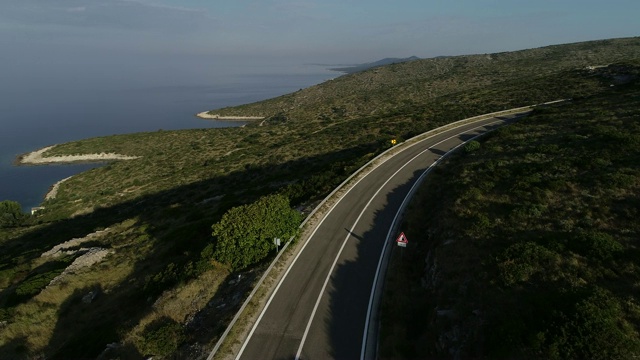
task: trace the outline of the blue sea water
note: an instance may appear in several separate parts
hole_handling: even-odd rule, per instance
[[[181,83],[178,79],[169,84],[146,83],[138,80],[103,86],[85,83],[44,86],[0,87],[0,200],[16,200],[27,210],[40,204],[51,186],[57,181],[99,165],[95,164],[22,166],[13,164],[19,155],[47,146],[90,137],[146,131],[238,126],[236,122],[207,121],[194,116],[197,112],[261,100],[292,92],[333,78],[337,74],[317,66],[307,66],[289,72],[285,69],[257,74],[243,74],[240,68],[235,74],[225,74],[210,78],[205,84],[196,84],[190,79]]]

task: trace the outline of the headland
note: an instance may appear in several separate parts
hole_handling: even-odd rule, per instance
[[[49,146],[33,152],[25,154],[18,158],[18,164],[23,165],[38,165],[45,164],[64,163],[87,162],[96,162],[114,160],[132,160],[140,157],[134,156],[130,156],[113,153],[108,153],[73,155],[56,156],[46,157],[42,155],[56,145],[52,146]]]
[[[213,120],[234,121],[246,121],[261,120],[265,117],[257,116],[225,116],[217,114],[211,114],[207,111],[203,112],[199,112],[196,116],[203,119]]]

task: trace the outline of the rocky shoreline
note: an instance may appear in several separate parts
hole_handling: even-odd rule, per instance
[[[45,196],[45,200],[49,200],[53,199],[57,196],[58,190],[61,184],[66,181],[72,178],[72,176],[65,178],[57,182],[50,188],[48,192]]]
[[[52,145],[20,156],[14,162],[15,165],[38,165],[59,164],[100,162],[104,161],[119,160],[131,160],[139,158],[138,156],[130,156],[113,153],[104,153],[76,155],[66,155],[45,157],[44,154],[56,145]],[[71,178],[71,176],[57,182],[51,186],[44,198],[44,200],[54,199],[57,195],[60,185]],[[32,214],[44,208],[42,207],[32,208]]]
[[[37,165],[46,164],[63,163],[86,162],[96,162],[112,160],[131,160],[139,158],[138,156],[130,156],[112,153],[87,154],[79,155],[69,155],[45,157],[44,154],[55,146],[50,146],[24,155],[18,158],[17,163],[21,165]]]

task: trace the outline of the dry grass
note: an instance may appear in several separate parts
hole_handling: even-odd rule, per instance
[[[150,324],[162,318],[168,318],[173,320],[178,323],[187,323],[200,311],[206,307],[208,303],[215,295],[219,287],[229,274],[228,270],[223,268],[215,268],[201,274],[199,277],[165,292],[153,303],[151,311],[146,314],[126,336],[124,341],[133,344],[141,343],[141,340],[144,336],[144,330]]]

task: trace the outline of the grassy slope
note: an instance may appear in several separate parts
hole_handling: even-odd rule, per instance
[[[269,116],[265,126],[254,125],[243,128],[164,131],[88,139],[57,146],[50,154],[111,152],[141,156],[138,160],[115,162],[73,177],[62,185],[56,199],[45,202],[46,209],[33,227],[0,230],[0,321],[7,321],[6,330],[0,336],[0,356],[74,354],[81,357],[102,351],[106,343],[125,340],[130,344],[137,343],[146,325],[167,317],[175,322],[191,324],[185,328],[188,342],[209,345],[218,335],[254,275],[246,276],[247,282],[238,287],[224,282],[229,269],[210,261],[206,247],[211,242],[210,227],[226,209],[272,192],[285,192],[297,204],[308,204],[322,197],[360,165],[384,149],[391,138],[404,138],[467,116],[561,98],[582,96],[608,89],[609,80],[594,76],[583,70],[586,65],[598,65],[640,57],[640,39],[632,38],[552,47],[509,53],[414,61],[354,74],[268,101],[216,111],[223,114]],[[66,262],[52,263],[39,256],[54,245],[107,227],[113,230],[92,244],[113,250],[113,254],[89,272],[79,272],[65,284],[39,293],[49,279],[66,266]],[[205,275],[216,280],[206,293],[174,296],[173,308],[190,308],[188,312],[173,310],[159,312],[158,305]],[[95,306],[78,305],[89,289],[100,289],[102,295]],[[36,332],[29,323],[34,314],[46,314]],[[66,326],[75,315],[84,319],[75,327]],[[134,353],[145,347],[140,345],[123,349]],[[216,324],[196,333],[194,329],[203,324]]]
[[[48,206],[78,210],[89,205],[109,205],[151,193],[222,176],[234,171],[244,171],[247,166],[269,167],[350,150],[355,147],[367,146],[365,154],[378,150],[378,146],[392,137],[406,137],[467,116],[566,97],[575,97],[595,91],[601,84],[570,71],[590,65],[606,64],[639,56],[640,39],[633,38],[544,48],[508,53],[426,60],[394,65],[338,78],[332,81],[271,100],[217,111],[223,114],[258,115],[271,116],[267,127],[252,126],[240,129],[215,129],[146,133],[91,139],[58,146],[51,154],[75,154],[99,150],[142,156],[139,160],[114,164],[75,178],[62,187],[60,199]],[[224,185],[214,191],[219,195],[227,191]],[[83,195],[75,191],[79,186],[88,189]],[[68,202],[78,200],[81,195],[83,200],[74,205]],[[72,194],[64,189],[75,189]]]
[[[424,184],[408,210],[405,230],[414,243],[401,260],[395,257],[385,305],[383,356],[428,357],[456,354],[463,357],[556,358],[629,358],[640,353],[640,300],[637,295],[640,273],[640,261],[638,255],[640,192],[640,67],[597,69],[593,75],[611,79],[612,72],[633,75],[635,83],[617,86],[602,94],[575,100],[569,104],[540,110],[516,124],[499,130],[483,139],[479,150],[463,152],[446,161]]]

